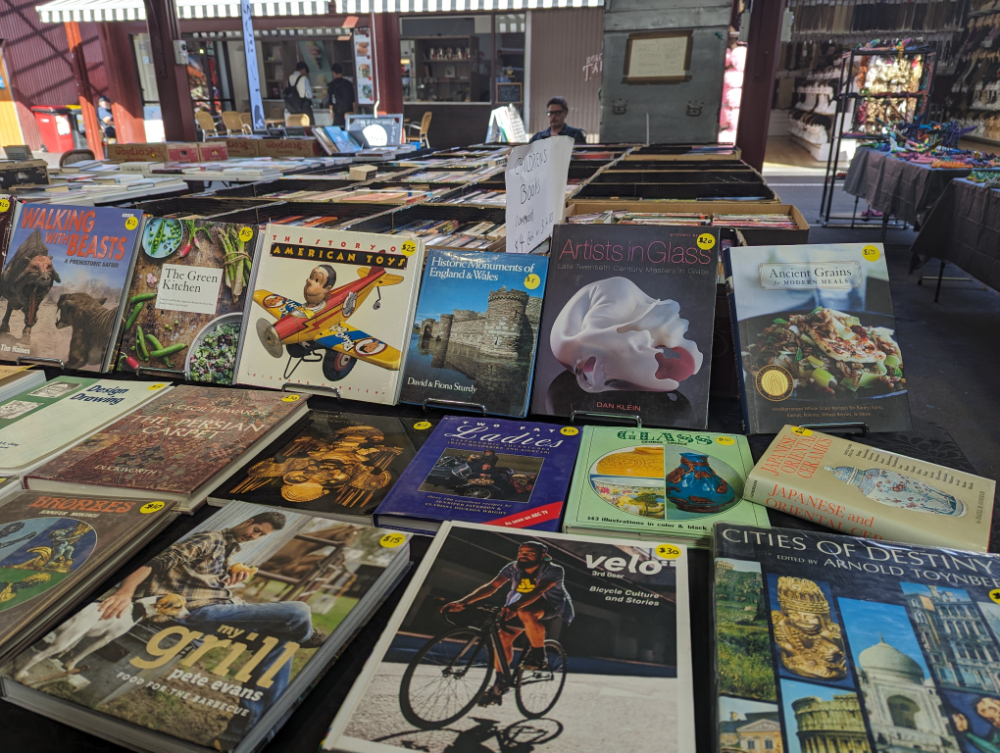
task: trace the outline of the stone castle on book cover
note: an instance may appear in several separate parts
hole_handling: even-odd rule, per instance
[[[425,319],[415,327],[415,332],[424,340],[432,340],[444,347],[453,344],[463,345],[479,351],[483,356],[491,358],[529,358],[537,337],[542,299],[518,290],[509,290],[503,285],[499,290],[489,292],[486,314],[469,310],[454,310],[452,314],[441,314],[438,320],[431,318]]]

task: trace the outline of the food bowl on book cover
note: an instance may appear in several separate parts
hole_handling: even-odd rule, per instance
[[[236,353],[242,325],[242,313],[234,312],[217,317],[206,324],[197,334],[188,350],[185,366],[185,375],[190,381],[232,384],[235,370]]]
[[[143,229],[142,240],[142,246],[145,253],[152,258],[159,259],[168,257],[181,247],[185,236],[184,224],[180,220],[161,218],[150,218],[146,223]]]
[[[592,465],[589,476],[592,488],[597,495],[614,507],[630,515],[647,518],[663,519],[665,514],[664,455],[662,445],[629,447],[605,454]]]

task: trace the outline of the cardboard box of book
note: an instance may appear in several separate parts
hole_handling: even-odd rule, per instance
[[[134,144],[107,144],[107,158],[112,161],[129,162],[165,162],[167,158],[167,145],[163,143],[138,143]]]
[[[304,138],[302,139],[263,139],[258,142],[258,156],[278,158],[297,157],[310,157],[324,155],[316,138]]]
[[[198,157],[200,162],[217,161],[224,161],[229,159],[228,147],[225,143],[213,142],[207,142],[197,144]]]
[[[47,164],[44,160],[28,160],[16,162],[0,162],[0,188],[7,188],[20,185],[44,185],[49,183]]]
[[[205,143],[215,143],[224,142],[230,158],[239,158],[256,157],[261,156],[259,146],[263,139],[246,137],[231,138],[227,137],[213,140]]]

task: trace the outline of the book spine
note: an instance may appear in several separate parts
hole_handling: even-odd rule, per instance
[[[743,366],[741,355],[742,350],[738,322],[738,314],[733,286],[732,248],[723,250],[723,262],[725,270],[725,286],[732,328],[735,364],[738,380],[739,400],[742,416],[744,432],[753,433],[756,423],[751,421],[750,416],[749,395],[746,384],[746,372]]]

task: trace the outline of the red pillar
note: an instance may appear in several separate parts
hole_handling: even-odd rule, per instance
[[[65,22],[64,26],[74,73],[74,77],[79,103],[81,109],[88,146],[97,159],[104,159],[102,132],[97,117],[93,94],[91,89],[79,26],[77,22]]]
[[[108,82],[109,96],[112,101],[112,111],[116,132],[116,138],[119,143],[142,143],[146,141],[140,92],[140,86],[132,59],[133,54],[126,26],[121,23],[103,22],[98,24],[98,34]]]
[[[399,17],[397,13],[374,13],[370,15],[375,56],[374,60],[377,89],[377,98],[379,102],[379,114],[403,113],[403,98],[400,56]]]
[[[785,4],[784,0],[754,0],[752,8],[738,130],[736,144],[742,150],[742,159],[758,171],[763,166],[780,42],[781,25]]]
[[[167,141],[196,141],[196,133],[193,107],[191,101],[186,65],[176,65],[173,42],[182,38],[174,0],[144,0],[159,99],[165,134]]]

